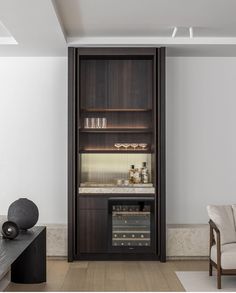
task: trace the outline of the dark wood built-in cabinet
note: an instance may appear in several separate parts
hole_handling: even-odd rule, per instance
[[[68,104],[68,260],[91,259],[154,259],[165,261],[166,257],[165,200],[165,48],[78,48],[70,47],[68,53],[68,91],[69,97]],[[138,162],[144,158],[148,159],[150,178],[154,192],[125,193],[84,193],[81,188],[86,186],[85,181],[96,181],[100,187],[104,184],[111,183],[113,177],[118,178],[125,168],[121,165],[134,160]],[[134,241],[132,233],[126,233],[127,240],[120,242],[125,247],[119,246],[121,234],[116,229],[120,224],[124,231],[128,224],[133,225],[134,218],[137,223],[145,223],[146,230],[137,228],[136,234],[141,236],[140,241]],[[85,124],[86,119],[106,118],[107,124],[106,128],[87,128]],[[116,143],[129,144],[135,144],[139,146],[117,147]],[[127,217],[122,226],[123,215]],[[118,237],[116,242],[112,237]],[[127,214],[131,213],[131,219]]]

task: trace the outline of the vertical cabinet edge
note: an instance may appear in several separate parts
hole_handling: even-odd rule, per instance
[[[76,48],[68,48],[68,260],[69,262],[73,261],[74,257],[75,247],[75,209],[76,177],[76,163],[75,159],[76,155],[76,128],[75,130],[76,122],[76,106],[75,108],[76,102]]]
[[[159,195],[157,204],[158,204],[157,210],[159,211],[159,225],[157,225],[159,228],[159,234],[157,230],[157,235],[159,235],[159,255],[161,263],[166,261],[166,107],[165,103],[166,97],[165,98],[166,86],[165,82],[166,78],[166,49],[163,47],[157,49],[157,99],[158,103],[157,107],[158,123],[158,142],[158,170],[157,174],[158,178],[158,191]]]

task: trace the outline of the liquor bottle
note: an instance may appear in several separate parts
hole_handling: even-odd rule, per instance
[[[134,165],[131,165],[131,169],[129,171],[129,183],[132,184],[134,183],[134,174],[135,172]]]
[[[141,182],[141,173],[139,169],[137,168],[135,168],[134,175],[134,183],[137,184]]]
[[[148,177],[149,177],[148,171],[147,167],[146,162],[144,162],[142,163],[141,176],[141,182],[144,184],[148,183],[149,179]]]

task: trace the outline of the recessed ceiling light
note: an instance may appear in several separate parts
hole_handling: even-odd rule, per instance
[[[177,32],[177,27],[174,27],[172,34],[172,38],[174,38]]]

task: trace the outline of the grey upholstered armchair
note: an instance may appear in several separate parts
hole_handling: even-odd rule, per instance
[[[236,205],[226,205],[222,206],[212,205],[208,205],[207,209],[210,220],[209,222],[210,226],[210,238],[209,261],[209,275],[212,276],[212,270],[214,266],[217,271],[217,288],[221,290],[221,275],[236,275],[236,229],[235,225],[236,219]]]

